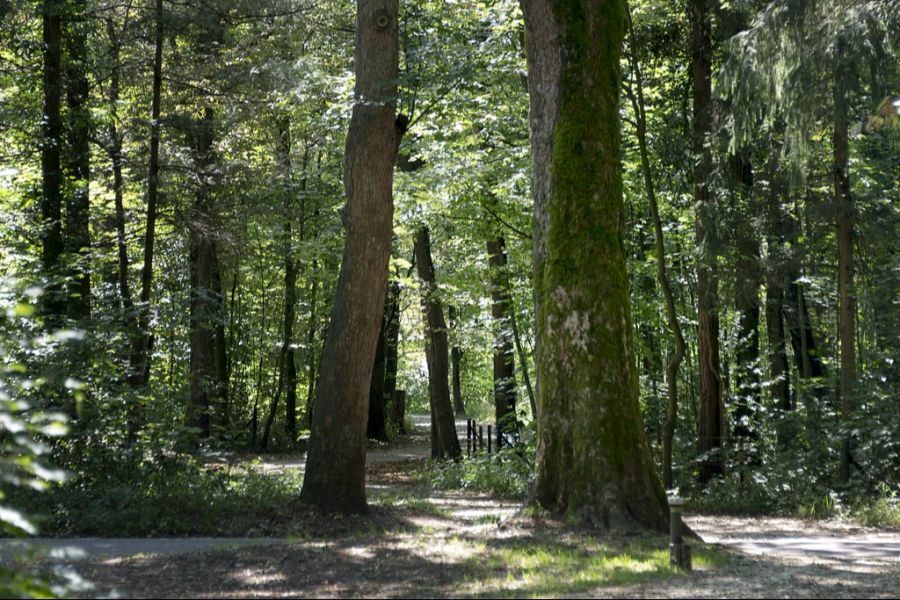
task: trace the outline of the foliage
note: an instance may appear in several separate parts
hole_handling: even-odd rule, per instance
[[[24,489],[46,495],[51,486],[65,480],[65,473],[48,464],[49,442],[67,433],[67,417],[57,410],[51,410],[36,403],[36,398],[55,393],[50,379],[33,367],[32,361],[37,357],[43,361],[52,361],[55,353],[59,352],[59,342],[71,336],[60,332],[50,335],[37,335],[32,320],[41,289],[37,288],[22,289],[16,282],[3,278],[0,282],[0,391],[0,532],[5,536],[26,536],[40,533],[33,515],[34,505],[18,501],[17,495]],[[31,569],[20,570],[3,565],[0,569],[0,595],[8,597],[52,597],[63,594],[70,588],[58,577],[50,578]],[[73,379],[70,388],[78,387]],[[27,513],[17,507],[27,507]]]
[[[242,463],[222,462],[212,455],[205,460],[167,448],[154,451],[117,456],[115,465],[109,464],[102,470],[90,465],[57,490],[33,500],[33,505],[44,513],[46,520],[45,528],[58,535],[147,536],[210,535],[216,536],[281,535],[285,512],[289,511],[303,478],[296,470],[286,469],[282,472],[267,473],[257,462]]]
[[[533,475],[533,461],[534,449],[523,446],[516,448],[505,448],[498,452],[489,455],[481,454],[456,462],[430,462],[423,474],[423,478],[436,490],[461,490],[488,493],[496,497],[525,499],[530,491]]]

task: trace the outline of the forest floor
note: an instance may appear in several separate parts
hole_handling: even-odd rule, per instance
[[[438,597],[554,596],[561,597],[900,597],[900,533],[837,522],[779,518],[688,516],[688,523],[707,543],[694,543],[694,572],[680,574],[667,566],[667,538],[635,531],[612,534],[527,515],[518,503],[470,493],[435,492],[421,480],[420,471],[429,452],[427,430],[423,427],[399,444],[370,447],[367,478],[371,511],[366,517],[342,518],[320,515],[299,504],[285,509],[286,538],[70,539],[30,541],[30,547],[43,546],[52,558],[39,559],[42,565],[62,565],[93,585],[79,593],[85,597],[289,597],[293,596]],[[269,456],[261,467],[271,471],[304,468],[302,455]],[[0,540],[0,563],[7,563],[13,545]]]

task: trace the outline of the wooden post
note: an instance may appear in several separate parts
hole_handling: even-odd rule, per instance
[[[669,498],[670,516],[670,564],[680,569],[688,571],[692,569],[691,547],[683,542],[683,531],[682,512],[684,504],[684,499],[677,497]]]
[[[467,418],[466,422],[467,448],[467,456],[471,457],[472,451],[471,453],[472,433],[472,418]]]
[[[479,451],[483,451],[484,449],[484,435],[483,426],[479,424],[478,428],[479,446]]]
[[[497,443],[496,447],[498,452],[502,449],[503,445],[503,437],[502,430],[498,422],[497,427]]]
[[[492,426],[489,424],[487,427],[487,442],[488,446],[487,453],[490,455],[492,452]]]

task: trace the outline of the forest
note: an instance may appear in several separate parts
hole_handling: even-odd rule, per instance
[[[472,596],[898,597],[900,576],[900,3],[882,0],[0,0],[0,595],[5,597]]]

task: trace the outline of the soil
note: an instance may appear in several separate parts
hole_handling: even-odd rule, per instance
[[[900,597],[900,532],[865,528],[844,523],[794,519],[691,516],[685,520],[706,541],[726,548],[731,557],[724,565],[704,568],[679,577],[648,577],[626,586],[556,588],[522,585],[507,567],[490,563],[491,552],[512,546],[557,544],[571,536],[596,536],[607,548],[626,548],[633,533],[585,532],[562,523],[522,516],[520,503],[468,493],[434,493],[416,477],[428,455],[428,437],[419,431],[398,445],[371,447],[366,475],[371,509],[367,516],[347,518],[316,513],[301,505],[291,507],[291,531],[303,531],[302,537],[281,539],[102,540],[103,548],[88,540],[43,541],[44,545],[81,545],[83,556],[52,559],[69,566],[94,587],[81,589],[82,597],[111,596],[160,598],[287,597],[392,597],[547,596],[570,597],[812,597],[817,598]],[[283,455],[262,463],[269,470],[303,468],[302,456]]]

